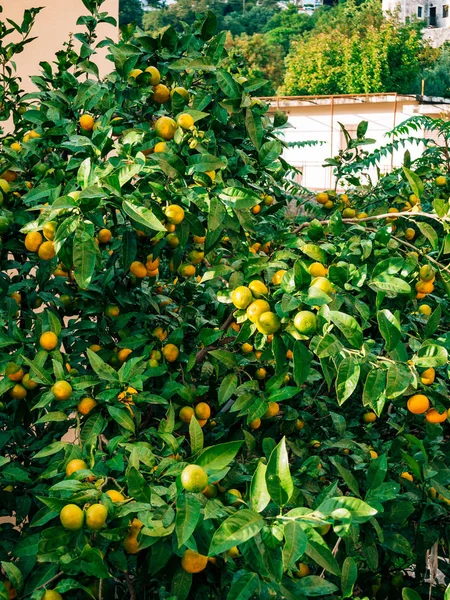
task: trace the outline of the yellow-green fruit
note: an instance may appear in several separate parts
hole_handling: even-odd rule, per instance
[[[84,518],[84,514],[81,508],[74,504],[68,504],[61,510],[60,515],[60,521],[64,528],[70,531],[75,531],[81,529],[83,525]]]
[[[247,317],[254,323],[256,323],[263,313],[270,311],[270,306],[267,301],[261,299],[257,299],[252,302],[248,306],[246,310]]]
[[[266,285],[261,281],[257,280],[254,280],[249,283],[248,287],[250,290],[253,296],[257,299],[262,298],[269,295],[269,291]]]
[[[46,590],[44,594],[41,599],[42,600],[63,600],[63,598],[57,591],[53,590]]]
[[[158,136],[159,137],[167,141],[173,139],[177,126],[176,122],[172,118],[165,116],[158,118],[155,124],[155,131]]]
[[[310,311],[301,311],[294,317],[294,327],[303,335],[309,336],[315,333],[317,326],[317,318],[315,314]]]
[[[231,295],[231,299],[235,307],[241,310],[247,308],[253,299],[252,293],[248,287],[244,286],[239,286],[232,291]]]
[[[270,335],[275,333],[279,330],[281,326],[281,322],[279,318],[275,313],[270,311],[266,311],[259,316],[256,321],[256,325],[259,332],[265,335]]]
[[[106,521],[108,514],[107,507],[101,504],[97,503],[92,505],[87,509],[86,514],[86,524],[88,528],[94,531],[100,530],[104,525]]]
[[[187,491],[196,493],[201,492],[205,489],[208,484],[208,476],[205,470],[201,466],[195,465],[189,465],[184,468],[181,474],[181,483],[184,489]]]
[[[332,284],[327,278],[323,277],[316,277],[311,283],[311,287],[317,288],[324,292],[324,293],[328,294],[333,291],[332,290],[333,288]]]
[[[145,69],[145,73],[150,73],[150,77],[149,82],[152,86],[155,86],[159,84],[161,79],[160,73],[158,69],[154,66],[150,66]]]

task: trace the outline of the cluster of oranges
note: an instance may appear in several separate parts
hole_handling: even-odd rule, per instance
[[[430,407],[430,402],[428,397],[423,394],[415,394],[408,399],[407,404],[407,408],[412,414],[419,415],[425,414],[425,417],[428,422],[433,424],[445,422],[449,416],[449,412],[445,409],[441,414],[436,408]],[[433,368],[429,368],[421,374],[421,380],[424,385],[432,385],[435,378],[435,371]]]
[[[48,223],[44,228],[43,232],[44,236],[38,231],[33,231],[28,233],[25,238],[25,246],[28,251],[37,253],[40,259],[45,260],[50,260],[55,257],[56,254],[53,241],[55,232],[54,224]]]
[[[208,403],[204,402],[199,402],[194,408],[191,406],[184,406],[180,409],[179,413],[179,417],[182,422],[189,424],[194,417],[196,418],[200,426],[204,427],[208,421],[211,415],[211,409]]]
[[[416,298],[421,299],[425,298],[428,294],[432,293],[434,289],[435,273],[434,269],[429,265],[424,265],[420,268],[419,275],[419,281],[415,285],[416,293],[417,291]]]

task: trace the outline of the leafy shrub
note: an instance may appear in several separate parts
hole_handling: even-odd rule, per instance
[[[280,113],[269,119],[266,106],[253,96],[263,82],[244,79],[226,59],[225,34],[214,36],[215,18],[211,13],[182,35],[169,28],[156,38],[127,28],[119,44],[108,44],[114,71],[99,81],[94,61],[96,24],[110,18],[100,12],[101,0],[83,0],[90,14],[80,20],[87,26],[79,53],[70,45],[33,80],[38,91],[23,96],[12,73],[2,102],[3,116],[14,116],[14,135],[4,136],[1,154],[1,331],[0,494],[2,583],[0,598],[200,598],[398,598],[443,597],[442,581],[447,582],[449,484],[447,420],[448,306],[448,173],[438,165],[408,165],[373,185],[348,166],[364,159],[365,125],[331,164],[350,190],[341,196],[333,190],[302,198],[308,213],[284,210],[296,192],[276,132],[287,120]],[[0,48],[5,65],[18,49],[5,43]],[[22,30],[28,32],[33,15],[28,12]]]

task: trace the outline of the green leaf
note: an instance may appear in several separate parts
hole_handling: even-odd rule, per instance
[[[359,496],[360,494],[359,486],[357,481],[353,474],[341,464],[339,457],[331,457],[330,460],[336,468],[341,476],[344,480],[348,487],[355,495]]]
[[[348,356],[342,360],[338,368],[336,383],[336,389],[338,404],[341,406],[353,393],[358,385],[360,374],[360,365],[356,362],[352,356]]]
[[[399,363],[391,364],[388,367],[387,377],[386,396],[391,399],[400,396],[409,386],[413,382],[413,377],[411,372],[407,365],[403,365]]]
[[[143,206],[137,206],[126,200],[124,200],[122,206],[124,211],[134,222],[152,230],[157,231],[162,231],[166,232],[166,228],[153,213],[151,210]]]
[[[305,553],[308,541],[307,536],[298,522],[294,521],[288,521],[284,527],[284,533],[285,543],[282,550],[283,562],[283,567],[284,571],[294,567],[294,563]]]
[[[195,529],[200,518],[202,505],[201,504],[194,494],[185,493],[178,496],[176,503],[176,524],[175,528],[178,541],[178,549],[189,540]]]
[[[216,531],[213,536],[207,556],[213,556],[225,552],[231,548],[252,538],[262,529],[265,523],[264,519],[257,513],[249,509],[242,509],[225,520]]]
[[[250,108],[247,108],[245,114],[245,126],[249,137],[252,142],[258,151],[260,149],[263,137],[263,129],[260,115],[258,114]]]
[[[363,334],[360,326],[354,317],[345,313],[337,311],[330,311],[329,316],[332,323],[337,327],[352,346],[356,348],[361,348],[363,341]]]
[[[233,369],[236,365],[236,360],[235,356],[232,352],[225,350],[212,350],[208,352],[208,353],[222,363],[228,368]]]
[[[184,58],[180,59],[168,65],[169,69],[177,71],[184,71],[188,69],[192,71],[216,71],[216,66],[212,63],[208,57],[199,57],[194,59]]]
[[[308,243],[301,246],[300,250],[310,258],[321,263],[326,264],[328,255],[322,248],[315,244]]]
[[[394,314],[392,314],[388,309],[378,311],[377,318],[380,332],[385,341],[386,347],[386,351],[390,351],[395,348],[395,347],[401,338],[401,326]]]
[[[107,409],[110,415],[120,426],[129,431],[133,433],[135,432],[135,426],[134,422],[127,409],[123,409],[112,406],[108,406]]]
[[[266,477],[267,465],[260,460],[252,477],[250,488],[250,507],[255,511],[259,513],[263,511],[266,508],[270,501],[270,495],[267,488]]]
[[[442,315],[442,311],[440,303],[436,308],[430,316],[427,321],[424,332],[424,337],[429,338],[435,333],[439,326]]]
[[[418,175],[414,172],[407,168],[403,166],[402,169],[411,187],[413,194],[417,196],[420,200],[424,190],[424,186],[423,183]]]
[[[21,572],[19,568],[14,564],[10,562],[2,561],[1,564],[2,567],[5,572],[7,578],[11,583],[13,587],[20,591],[23,586],[23,577]]]
[[[218,392],[218,399],[219,405],[221,405],[231,398],[237,388],[238,382],[238,377],[234,373],[230,373],[224,377],[220,385]]]
[[[60,411],[56,411],[54,412],[50,412],[45,414],[35,421],[36,424],[50,422],[60,422],[64,421],[68,419],[67,415],[64,412]]]
[[[242,89],[240,85],[235,80],[229,72],[223,70],[219,70],[217,74],[217,83],[221,91],[229,98],[240,98],[242,94]]]
[[[421,596],[414,590],[410,588],[403,588],[402,591],[402,600],[422,600],[422,596]],[[450,587],[450,585],[447,589],[444,599],[444,600],[448,600],[447,596],[447,592]],[[450,599],[450,594],[449,597]]]
[[[388,298],[393,298],[400,294],[409,294],[411,291],[411,286],[407,282],[400,278],[394,277],[387,275],[381,275],[374,279],[368,284],[374,291],[379,292],[384,292]]]
[[[65,442],[53,442],[53,443],[45,447],[32,457],[34,459],[38,459],[47,457],[57,453],[64,449],[68,444]]]
[[[179,568],[175,573],[172,580],[171,593],[171,597],[177,600],[187,600],[192,585],[192,581],[193,577],[191,573],[186,572],[183,568]]]
[[[332,583],[327,581],[321,577],[317,576],[306,576],[297,582],[296,586],[301,593],[307,596],[324,596],[332,594],[338,590],[337,586]]]
[[[377,458],[371,461],[367,475],[366,486],[368,490],[376,489],[382,484],[386,476],[387,472],[387,457],[385,453]]]
[[[238,210],[250,208],[262,201],[261,197],[256,193],[251,190],[245,188],[229,187],[224,189],[219,193],[219,197],[228,205]]]
[[[137,502],[150,503],[151,493],[150,488],[141,473],[134,467],[130,467],[127,474],[128,494]]]
[[[285,436],[271,452],[267,465],[266,478],[267,488],[271,498],[277,505],[281,507],[287,504],[292,495],[294,488],[289,466],[289,459],[286,447]]]
[[[191,156],[188,160],[188,165],[187,174],[191,175],[194,173],[203,173],[224,168],[228,165],[226,162],[210,154],[203,153]]]
[[[384,405],[383,397],[385,400],[386,390],[386,371],[382,368],[372,368],[368,374],[364,385],[363,396],[363,405],[372,407],[379,417]],[[381,405],[381,411],[379,408]]]
[[[91,366],[95,372],[101,379],[117,383],[119,383],[119,379],[118,374],[111,366],[106,363],[94,352],[88,348],[87,351],[87,355]]]
[[[44,385],[52,386],[53,382],[48,373],[38,364],[37,355],[33,361],[32,361],[25,356],[22,356],[22,360],[30,367],[32,374],[32,378],[38,381],[41,381]]]
[[[437,250],[439,243],[439,238],[437,233],[433,227],[430,224],[416,221],[416,224],[422,234],[427,238],[431,245],[433,250]]]
[[[412,357],[416,366],[424,368],[445,366],[447,364],[448,356],[447,350],[442,346],[426,341],[417,352],[417,356]]]
[[[312,353],[308,349],[304,343],[298,340],[294,344],[293,352],[294,362],[294,366],[293,375],[295,383],[300,387],[307,379],[310,372],[312,359]]]
[[[267,166],[274,162],[280,155],[282,151],[282,147],[279,140],[272,140],[263,144],[261,148],[258,153],[259,161],[261,166]]]
[[[91,231],[92,224],[85,221],[83,224],[79,225],[75,232],[73,248],[73,260],[75,280],[82,289],[87,289],[93,277],[97,258],[99,251]]]
[[[335,510],[339,508],[345,508],[351,513],[353,522],[358,523],[365,523],[378,513],[378,511],[365,502],[359,499],[346,496],[327,499],[317,508],[317,512],[327,515],[329,515]]]
[[[330,549],[320,534],[310,527],[305,531],[308,538],[306,553],[311,559],[321,567],[331,573],[337,576],[340,576],[340,569],[338,564]]]
[[[351,598],[353,594],[353,589],[356,582],[357,581],[358,571],[356,563],[352,557],[348,556],[344,561],[342,568],[341,583],[342,599],[347,598]]]
[[[235,574],[228,594],[226,600],[248,600],[256,594],[259,596],[260,582],[258,575],[253,572],[247,572],[240,570]]]
[[[200,455],[195,462],[195,464],[199,465],[210,471],[219,471],[228,466],[236,456],[243,442],[244,441],[234,441],[232,442],[227,442],[206,448]]]
[[[203,448],[204,441],[204,437],[202,429],[197,419],[194,416],[190,421],[189,426],[189,430],[191,450],[191,454],[194,455],[201,451]]]

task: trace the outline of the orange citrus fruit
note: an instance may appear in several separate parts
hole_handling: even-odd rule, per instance
[[[55,399],[64,401],[69,399],[72,394],[72,387],[69,382],[64,380],[60,380],[55,382],[55,383],[52,387],[52,391]]]
[[[54,332],[48,331],[49,332],[44,332],[40,337],[39,343],[42,348],[48,351],[50,351],[56,348],[58,344],[58,338]]]
[[[284,275],[287,271],[285,270],[279,270],[273,275],[272,279],[272,283],[275,285],[279,285]]]
[[[407,402],[407,407],[410,412],[414,414],[422,414],[426,412],[430,407],[430,403],[428,397],[422,394],[416,394],[409,398]]]
[[[189,406],[185,406],[181,408],[179,412],[179,419],[185,423],[190,423],[191,420],[195,413],[194,409]]]
[[[184,570],[189,573],[198,573],[204,570],[208,563],[208,557],[190,549],[186,549],[181,561],[181,565]]]
[[[427,411],[426,416],[426,420],[430,423],[436,424],[437,423],[442,423],[446,421],[448,416],[447,410],[443,410],[445,411],[441,413],[440,412],[434,408],[432,408]]]
[[[91,412],[97,405],[97,402],[93,399],[89,397],[85,397],[78,403],[77,408],[78,412],[83,415],[85,416]]]
[[[73,459],[67,464],[66,469],[66,476],[69,477],[75,472],[80,470],[84,470],[88,469],[87,465],[84,460],[78,459]]]
[[[158,118],[155,124],[155,132],[159,138],[167,141],[172,140],[175,134],[177,128],[177,124],[172,118],[165,116]]]
[[[33,252],[37,252],[39,248],[43,241],[43,238],[40,232],[36,231],[28,233],[26,236],[24,243],[27,250]]]
[[[171,363],[176,361],[179,355],[179,349],[173,344],[168,343],[170,344],[165,345],[162,350],[163,354],[167,361]]]
[[[210,406],[206,403],[205,402],[201,402],[195,406],[195,414],[198,419],[202,420],[209,419],[211,415],[211,410]]]

